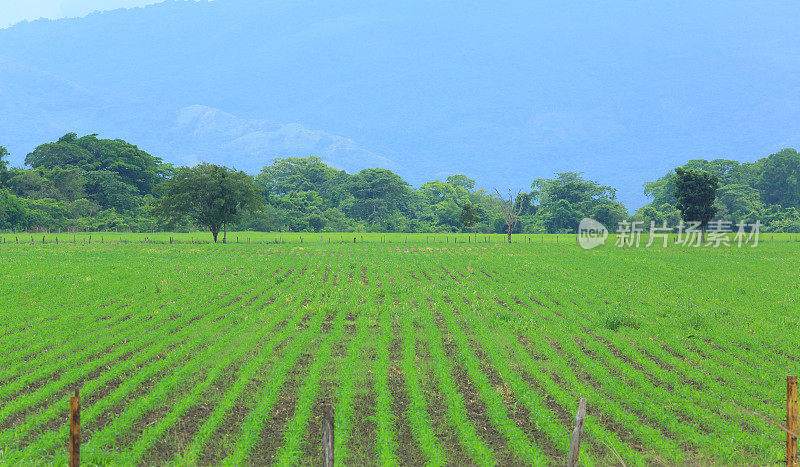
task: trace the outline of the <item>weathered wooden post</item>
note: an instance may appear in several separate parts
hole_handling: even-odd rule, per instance
[[[787,404],[786,427],[786,463],[787,467],[797,467],[797,446],[798,424],[798,399],[797,376],[787,376]]]
[[[76,387],[74,396],[70,398],[70,427],[69,434],[70,438],[69,445],[69,467],[78,467],[80,462],[80,404],[79,391]]]
[[[323,405],[322,435],[323,449],[323,467],[333,467],[335,462],[335,454],[334,449],[335,445],[334,420],[334,406],[328,402]]]
[[[572,434],[567,463],[567,467],[574,467],[578,465],[578,461],[580,449],[581,439],[584,427],[587,402],[586,398],[580,398],[579,405],[575,419],[575,427]]]

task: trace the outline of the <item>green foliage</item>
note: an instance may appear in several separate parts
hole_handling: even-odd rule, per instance
[[[681,169],[705,171],[719,178],[719,185],[716,195],[717,218],[735,223],[741,221],[753,223],[758,219],[763,223],[765,231],[786,231],[793,228],[792,212],[788,209],[800,207],[800,185],[797,180],[800,175],[800,156],[795,149],[788,148],[752,163],[740,163],[736,161],[718,159],[710,161],[700,159],[688,161]],[[676,171],[671,171],[657,181],[645,184],[645,194],[652,199],[650,207],[657,207],[665,204],[676,205],[678,202],[674,195],[676,187]]]
[[[480,219],[478,211],[471,203],[467,202],[462,206],[461,211],[459,217],[461,224],[466,228],[470,229],[474,229],[475,226]]]
[[[408,199],[411,193],[409,185],[400,177],[389,170],[375,168],[377,169],[365,169],[347,179],[346,186],[347,190],[352,196],[346,211],[357,219],[368,221],[372,224],[386,227],[387,231],[397,230],[390,227],[396,227],[397,214],[408,211]]]
[[[141,194],[151,193],[155,187],[170,171],[170,166],[163,164],[160,158],[152,156],[133,145],[122,140],[97,139],[97,135],[89,135],[79,138],[72,132],[53,143],[47,143],[39,146],[25,158],[25,163],[33,168],[52,169],[56,167],[70,167],[82,169],[87,172],[108,171],[116,173],[121,181],[134,187]]]
[[[5,147],[0,146],[0,188],[4,187],[7,181],[8,173],[8,169],[9,161],[7,160],[9,153]]]
[[[786,208],[800,208],[800,156],[795,149],[785,149],[763,160],[756,184],[761,191],[764,203],[780,205]]]
[[[175,170],[174,175],[159,187],[163,197],[157,205],[156,212],[173,224],[187,217],[197,224],[210,230],[215,243],[219,232],[240,219],[243,210],[254,210],[261,206],[261,197],[254,185],[252,177],[243,172],[207,163],[203,163],[191,168],[181,167]]]
[[[7,191],[0,188],[0,229],[9,229],[22,224],[25,218],[25,209],[21,200]]]
[[[534,208],[528,208],[528,212],[534,212],[529,221],[531,227],[526,230],[531,232],[564,233],[574,232],[582,218],[591,217],[603,223],[607,228],[614,230],[619,222],[628,218],[627,209],[616,200],[616,192],[612,187],[601,185],[597,182],[584,179],[579,172],[558,173],[554,179],[537,179],[532,184],[533,191],[529,195],[531,200],[539,200],[540,204]]]
[[[676,174],[675,183],[675,197],[678,201],[676,207],[681,213],[683,220],[698,222],[704,229],[714,217],[718,209],[714,204],[716,197],[716,191],[719,185],[718,177],[708,172],[692,169],[687,170],[680,167],[675,169]]]

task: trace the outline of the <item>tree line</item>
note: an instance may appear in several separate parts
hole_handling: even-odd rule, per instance
[[[800,232],[800,156],[790,148],[753,163],[719,160],[693,160],[644,187],[652,202],[631,215],[616,197],[616,190],[573,172],[560,173],[551,178],[533,180],[528,191],[504,194],[477,188],[473,179],[457,174],[414,187],[390,170],[375,168],[352,174],[328,166],[318,157],[290,157],[273,159],[256,177],[234,169],[206,163],[191,167],[175,167],[123,140],[100,139],[97,135],[78,136],[72,132],[56,141],[40,145],[25,157],[25,168],[8,168],[8,152],[0,146],[0,229],[48,231],[90,230],[135,231],[208,229],[214,237],[229,230],[316,232],[350,231],[397,232],[552,233],[573,233],[582,217],[591,217],[614,229],[622,221],[678,225],[681,205],[676,197],[677,175],[682,169],[712,174],[719,182],[712,191],[716,195],[707,211],[729,220],[761,220],[765,230]]]
[[[788,148],[751,163],[741,163],[737,161],[723,159],[707,160],[701,159],[691,160],[682,166],[671,171],[659,179],[644,185],[645,194],[653,201],[635,212],[631,220],[643,221],[646,226],[653,222],[660,226],[665,219],[669,225],[675,225],[680,218],[679,201],[676,197],[677,183],[680,179],[679,174],[688,171],[706,173],[716,179],[713,213],[714,218],[735,223],[741,221],[749,223],[760,221],[764,226],[763,231],[800,233],[800,154],[794,149]]]

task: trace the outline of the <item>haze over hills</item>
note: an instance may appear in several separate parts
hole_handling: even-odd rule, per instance
[[[753,160],[786,147],[800,145],[800,32],[791,19],[800,19],[800,8],[794,4],[726,4],[724,11],[688,2],[657,6],[531,5],[527,2],[338,2],[217,0],[213,2],[167,2],[143,8],[97,13],[84,18],[24,23],[0,31],[0,141],[11,153],[17,166],[35,146],[72,131],[126,139],[153,154],[179,164],[208,160],[255,172],[275,156],[318,155],[348,172],[378,166],[392,169],[414,184],[463,172],[484,187],[528,188],[533,179],[572,169],[619,189],[619,198],[632,209],[645,203],[641,185],[693,157]]]

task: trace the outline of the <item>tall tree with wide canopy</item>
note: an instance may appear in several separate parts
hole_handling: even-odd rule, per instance
[[[174,171],[174,175],[158,188],[163,197],[157,203],[156,212],[173,224],[186,217],[196,224],[209,229],[216,244],[219,232],[223,231],[223,243],[226,242],[227,226],[239,220],[243,209],[258,209],[261,205],[262,196],[254,185],[252,177],[244,172],[217,165],[203,163],[193,167],[179,167]]]
[[[794,149],[788,148],[769,156],[763,161],[762,170],[757,181],[757,186],[761,191],[763,199],[766,203],[780,205],[785,208],[795,207],[800,209],[800,154]]]
[[[573,172],[557,173],[554,179],[536,179],[531,186],[533,190],[530,194],[532,198],[540,201],[535,217],[545,230],[552,233],[576,231],[581,218],[588,217],[596,218],[613,230],[616,226],[616,222],[624,220],[628,215],[626,208],[616,200],[616,192],[614,188],[602,185],[595,181],[585,179],[581,173]]]
[[[294,192],[315,191],[336,202],[340,201],[343,192],[342,185],[347,177],[346,172],[335,169],[327,165],[318,157],[302,157],[275,158],[271,165],[264,167],[256,179],[257,185],[262,188],[267,196],[285,196]]]
[[[719,180],[717,176],[708,172],[692,169],[687,170],[679,166],[675,171],[676,175],[675,182],[676,189],[674,195],[678,202],[676,207],[681,213],[683,220],[689,222],[699,222],[701,227],[701,238],[705,243],[705,229],[716,213],[718,208],[714,204],[716,197],[716,191],[719,185]]]
[[[150,194],[156,185],[168,175],[170,167],[159,158],[149,154],[134,145],[122,140],[98,139],[96,133],[79,138],[75,133],[68,133],[55,142],[40,145],[25,157],[25,164],[33,168],[52,169],[57,167],[66,168],[79,168],[87,172],[106,171],[115,173],[123,183],[131,185],[141,194]]]
[[[349,177],[346,184],[347,190],[352,194],[353,198],[351,209],[351,214],[358,218],[374,223],[389,223],[400,212],[406,210],[411,193],[409,186],[401,177],[389,170],[376,168],[374,169],[365,169]]]

